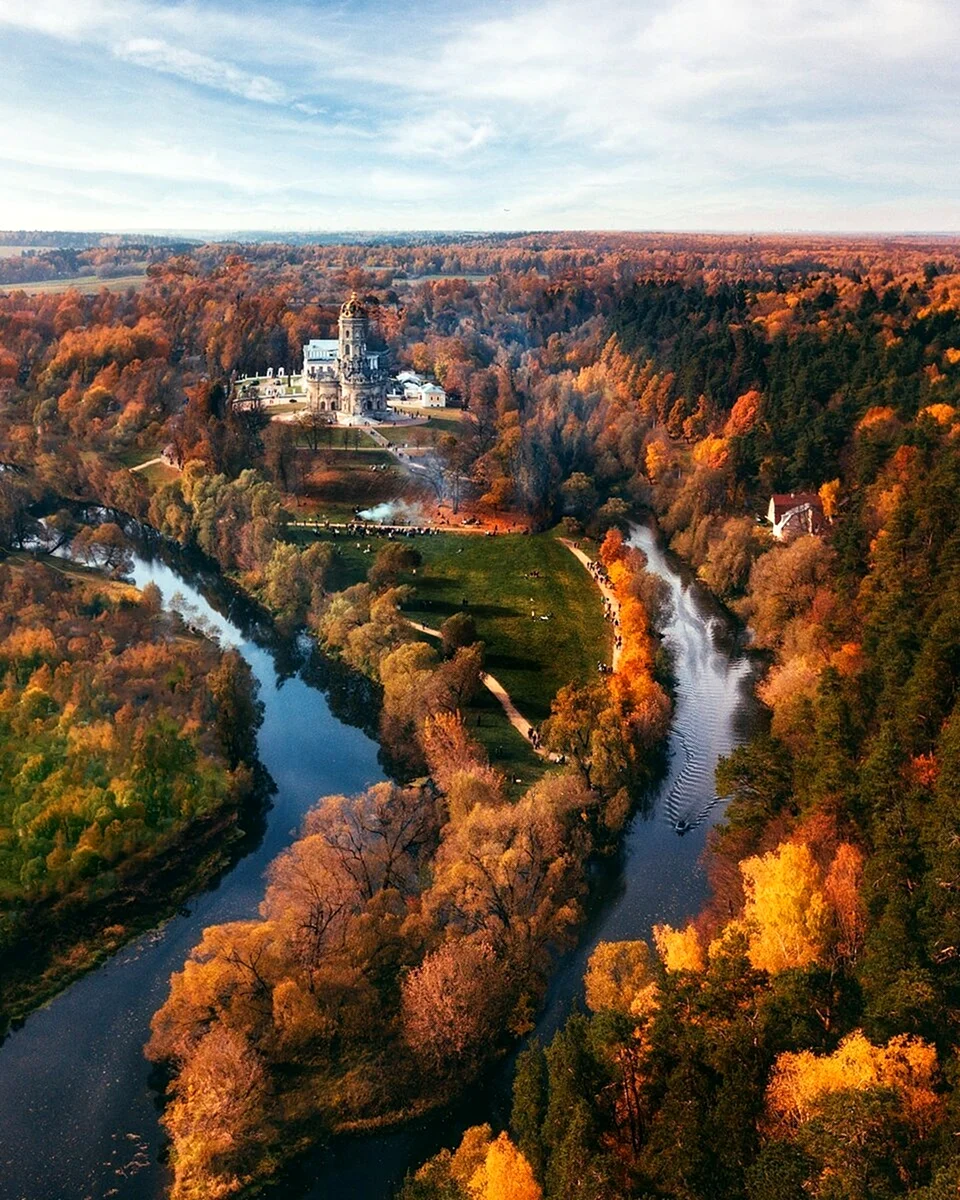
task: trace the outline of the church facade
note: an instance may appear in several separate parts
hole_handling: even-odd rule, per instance
[[[338,325],[338,339],[313,339],[304,345],[303,381],[308,401],[318,412],[334,413],[337,420],[372,419],[387,415],[388,351],[369,349],[370,333],[370,318],[367,310],[354,292],[341,308]]]

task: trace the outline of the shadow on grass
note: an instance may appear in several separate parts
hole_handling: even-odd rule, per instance
[[[496,668],[520,671],[534,671],[542,669],[542,664],[536,660],[515,655],[500,653],[487,653],[485,661],[485,665],[492,673],[496,673]]]
[[[463,611],[477,618],[511,617],[519,615],[517,610],[506,606],[489,604],[469,604],[469,598],[466,606],[449,600],[419,595],[403,610],[410,613],[419,613],[435,614],[444,617]]]

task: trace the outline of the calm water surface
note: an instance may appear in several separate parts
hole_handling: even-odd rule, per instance
[[[278,786],[262,842],[210,891],[200,895],[161,929],[144,936],[33,1015],[0,1048],[0,1199],[5,1200],[130,1200],[163,1196],[167,1175],[158,1158],[161,1141],[156,1100],[142,1053],[151,1017],[166,997],[169,981],[208,924],[254,916],[263,893],[264,867],[291,841],[305,811],[325,792],[353,792],[381,778],[375,741],[334,717],[322,692],[297,675],[287,676],[270,650],[243,633],[239,624],[213,608],[187,579],[161,563],[136,560],[136,584],[157,583],[168,605],[211,623],[223,643],[239,648],[259,682],[266,715],[259,737],[260,758]],[[652,530],[637,528],[632,539],[670,589],[665,638],[673,653],[677,690],[667,772],[648,809],[633,820],[625,840],[621,871],[595,908],[579,946],[558,967],[537,1033],[548,1038],[580,998],[586,960],[597,941],[644,937],[656,921],[680,922],[700,907],[707,887],[699,860],[708,828],[723,814],[712,789],[715,760],[749,735],[756,718],[749,685],[754,669],[730,620],[658,545]],[[311,1157],[285,1194],[301,1200],[341,1197],[386,1200],[407,1171],[444,1145],[455,1145],[466,1125],[505,1119],[511,1070],[508,1062],[454,1109],[391,1134],[343,1140]]]

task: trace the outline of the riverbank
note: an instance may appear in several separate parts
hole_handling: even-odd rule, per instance
[[[575,948],[562,958],[552,975],[545,1003],[531,1036],[546,1044],[583,1001],[583,978],[589,957],[599,942],[650,938],[653,924],[667,923],[680,927],[701,908],[709,892],[703,858],[709,832],[723,814],[712,786],[716,760],[748,736],[759,717],[751,689],[759,664],[748,651],[743,630],[673,554],[662,545],[654,528],[636,527],[629,542],[643,552],[650,570],[667,585],[662,633],[673,663],[675,711],[666,753],[666,770],[646,802],[636,811],[623,839],[620,855],[594,877],[594,900]],[[395,1132],[364,1138],[342,1137],[303,1163],[294,1176],[296,1200],[325,1200],[330,1195],[362,1195],[373,1200],[390,1200],[408,1172],[442,1149],[455,1149],[466,1127],[487,1122],[504,1129],[509,1121],[515,1052],[510,1054],[455,1106],[436,1117]]]
[[[196,893],[214,885],[244,851],[244,845],[254,839],[262,822],[267,789],[266,781],[252,782],[245,794],[181,831],[165,845],[158,845],[124,862],[117,872],[116,888],[106,897],[91,901],[72,893],[35,907],[28,916],[20,938],[0,956],[0,1043],[9,1030],[19,1028],[35,1008],[43,1005],[147,931],[163,923]]]
[[[0,670],[4,678],[0,728],[0,1032],[175,908],[191,891],[210,883],[231,861],[233,844],[261,820],[266,787],[252,751],[258,710],[242,663],[224,656],[219,647],[158,610],[151,595],[67,561],[20,552],[0,563]],[[241,716],[250,729],[231,727]]]
[[[260,756],[279,788],[260,843],[226,875],[217,890],[196,895],[185,912],[76,983],[11,1036],[0,1055],[0,1103],[13,1117],[7,1142],[17,1161],[7,1170],[11,1185],[32,1196],[71,1200],[95,1188],[117,1187],[123,1200],[135,1200],[159,1190],[164,1175],[157,1158],[160,1142],[146,1065],[140,1056],[151,1016],[166,994],[169,974],[180,968],[206,925],[253,916],[262,898],[262,870],[283,848],[317,794],[352,793],[381,775],[376,763],[377,747],[356,730],[333,721],[328,701],[304,682],[295,659],[273,660],[280,646],[264,651],[204,599],[188,580],[164,566],[135,563],[135,582],[157,581],[167,604],[172,602],[209,624],[225,645],[236,645],[250,662],[261,685],[266,712],[259,738]],[[613,861],[588,915],[579,949],[561,961],[553,975],[537,1032],[544,1038],[574,1003],[582,985],[582,960],[597,939],[663,919],[678,921],[700,901],[702,874],[697,862],[713,814],[681,839],[660,811],[663,797],[676,777],[678,744],[674,736],[667,777],[626,833],[620,877]],[[509,1059],[457,1103],[389,1132],[343,1137],[303,1158],[293,1176],[296,1196],[360,1195],[386,1200],[407,1170],[444,1145],[455,1144],[466,1125],[497,1117],[509,1093]],[[678,709],[682,709],[688,658],[697,670],[718,660],[713,638],[724,616],[711,617],[706,648],[702,620],[687,628],[689,603],[680,603],[681,632],[666,630],[678,658]],[[143,1151],[127,1174],[119,1174],[118,1130],[134,1134]],[[722,723],[730,696],[722,687],[704,702]],[[32,1176],[33,1146],[44,1145],[43,1177]],[[664,571],[683,592],[673,567],[654,555],[652,568]],[[692,782],[688,771],[670,805],[682,805]],[[75,1092],[64,1098],[60,1084],[64,1071],[77,1080]],[[246,607],[224,595],[222,607],[239,615]],[[79,1179],[104,1182],[78,1189]]]

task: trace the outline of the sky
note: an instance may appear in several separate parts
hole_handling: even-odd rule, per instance
[[[0,227],[115,231],[652,229],[705,230],[960,231],[960,0],[475,0],[343,0],[339,3],[229,0],[0,0]]]

